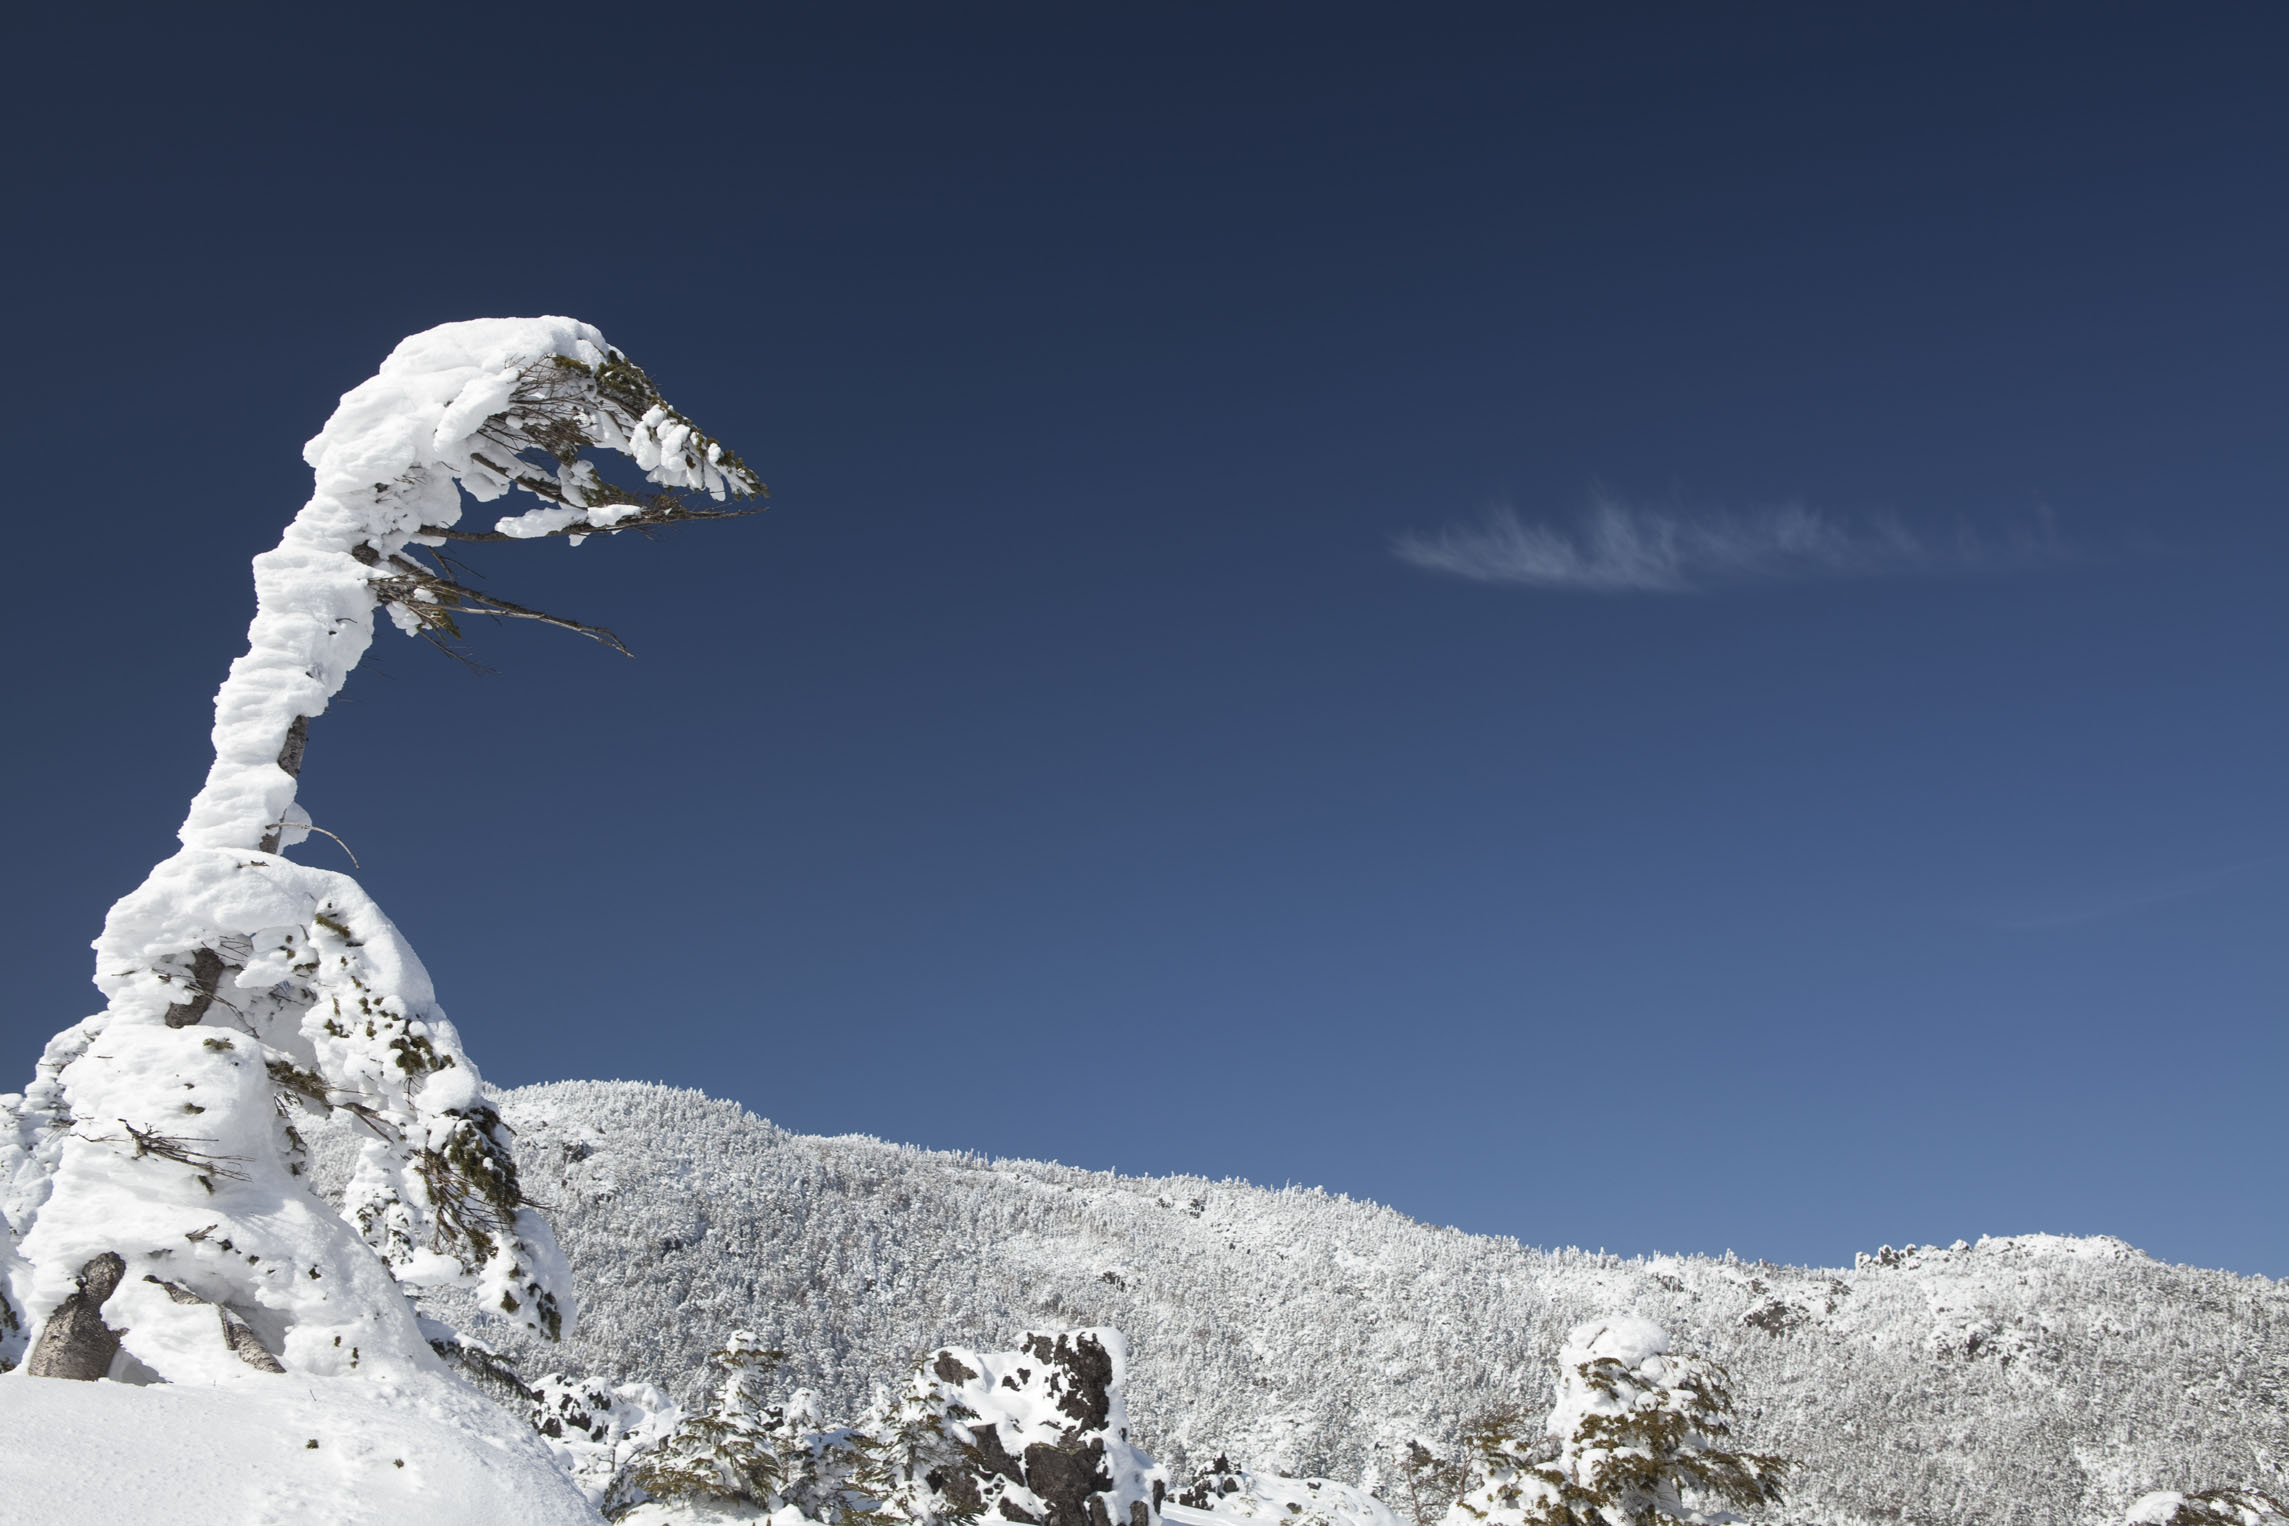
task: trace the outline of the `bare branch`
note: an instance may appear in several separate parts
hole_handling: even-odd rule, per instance
[[[354,867],[362,867],[355,855],[343,839],[331,831],[308,822],[294,823],[281,821],[269,824],[269,830],[300,830],[325,835],[336,842],[350,859]]]
[[[372,580],[378,599],[410,614],[433,643],[444,648],[446,639],[461,636],[456,613],[477,613],[503,618],[531,620],[584,635],[632,658],[633,654],[610,630],[523,606],[451,579],[400,553],[383,559],[368,548],[358,548],[368,553],[359,559],[378,570],[385,564],[390,571]]]
[[[156,1157],[187,1165],[204,1175],[218,1176],[243,1181],[248,1179],[245,1173],[235,1169],[232,1163],[240,1161],[242,1157],[216,1155],[197,1149],[195,1145],[216,1141],[196,1136],[171,1136],[156,1130],[142,1129],[121,1119],[121,1123],[135,1147],[132,1158]],[[101,1136],[76,1136],[95,1143],[119,1143],[123,1141]]]

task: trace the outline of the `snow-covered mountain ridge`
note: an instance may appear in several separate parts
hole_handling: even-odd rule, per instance
[[[1464,1234],[1321,1192],[1182,1178],[1141,1178],[782,1131],[734,1104],[644,1083],[564,1082],[499,1094],[530,1196],[547,1205],[575,1275],[580,1325],[559,1348],[487,1329],[529,1375],[556,1367],[656,1383],[695,1398],[709,1349],[738,1327],[791,1354],[791,1375],[849,1413],[939,1343],[993,1346],[1028,1328],[1109,1324],[1128,1333],[1136,1438],[1179,1476],[1221,1451],[1251,1467],[1378,1483],[1410,1437],[1448,1446],[1465,1417],[1503,1402],[1546,1406],[1557,1343],[1576,1321],[1617,1310],[1643,1314],[1731,1370],[1745,1444],[1801,1460],[1788,1516],[1815,1522],[2074,1523],[2113,1521],[2146,1489],[2240,1482],[2279,1489],[2289,1460],[2289,1288],[2266,1278],[2163,1265],[2116,1240],[2026,1236],[1866,1256],[1852,1269],[1797,1268],[1696,1256],[1632,1260]]]

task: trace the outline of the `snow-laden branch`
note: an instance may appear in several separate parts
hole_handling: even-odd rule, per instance
[[[295,799],[295,773],[280,762],[295,723],[321,714],[369,646],[377,604],[409,635],[449,629],[455,608],[555,619],[466,589],[412,562],[406,547],[450,538],[571,536],[645,529],[738,511],[687,505],[677,493],[695,492],[716,503],[760,497],[765,488],[745,464],[662,399],[645,374],[588,325],[562,318],[457,322],[411,337],[394,349],[376,375],[352,390],[304,452],[316,489],[275,548],[254,559],[257,605],[246,655],[236,661],[216,698],[215,762],[180,831],[186,845],[259,848]],[[490,532],[462,532],[463,493],[480,504],[497,500],[514,488],[536,494],[547,506],[500,518]],[[600,448],[627,454],[661,492],[643,500],[603,479],[583,452]]]

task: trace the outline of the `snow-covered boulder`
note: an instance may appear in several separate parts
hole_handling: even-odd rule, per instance
[[[1167,1483],[1164,1470],[1131,1442],[1125,1396],[1127,1352],[1122,1336],[1109,1328],[1025,1334],[1014,1351],[984,1353],[948,1346],[924,1360],[909,1390],[878,1429],[901,1475],[893,1503],[914,1520],[992,1517],[1037,1526],[1158,1526]],[[943,1438],[953,1447],[933,1451],[930,1441]]]

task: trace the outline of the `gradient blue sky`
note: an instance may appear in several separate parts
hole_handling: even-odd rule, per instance
[[[20,1086],[46,1034],[92,1009],[87,940],[171,838],[206,764],[210,697],[252,609],[246,564],[307,495],[300,445],[401,334],[456,317],[560,311],[596,322],[773,484],[770,514],[651,543],[483,548],[494,588],[616,627],[637,661],[546,631],[480,629],[481,679],[388,632],[311,740],[304,799],[419,946],[490,1079],[656,1078],[735,1098],[783,1124],[1108,1167],[1311,1183],[1524,1241],[1834,1262],[1876,1245],[2036,1230],[2116,1233],[2167,1259],[2287,1274],[2289,479],[2289,14],[2276,7],[1353,8],[1324,5],[550,11],[545,28],[423,8],[46,17],[12,47],[7,423],[13,519],[3,952],[12,975],[0,1056]]]

